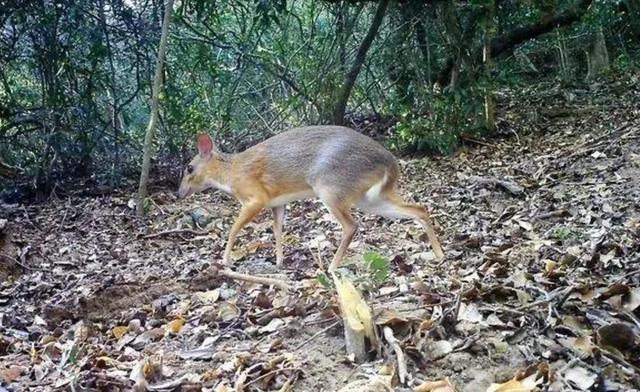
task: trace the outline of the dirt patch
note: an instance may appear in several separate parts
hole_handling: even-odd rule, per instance
[[[102,321],[107,320],[117,314],[134,309],[142,304],[154,304],[156,300],[160,299],[169,294],[177,295],[188,292],[188,288],[183,285],[172,282],[160,282],[162,283],[140,284],[125,284],[106,288],[97,292],[93,296],[81,301],[81,307],[79,312],[87,319],[93,321]],[[160,300],[154,311],[161,312],[169,305],[171,298],[166,298],[164,302]]]
[[[0,281],[12,281],[19,277],[24,267],[21,266],[16,258],[16,247],[11,238],[11,234],[6,219],[0,219]]]

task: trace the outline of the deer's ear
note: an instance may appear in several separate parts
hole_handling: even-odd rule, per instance
[[[197,140],[197,147],[200,155],[204,157],[211,156],[214,149],[214,145],[211,137],[207,134],[202,134],[198,135]]]

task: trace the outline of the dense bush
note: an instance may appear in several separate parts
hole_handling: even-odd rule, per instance
[[[223,2],[183,1],[175,4],[161,98],[160,129],[155,140],[156,160],[175,159],[187,154],[193,135],[203,130],[212,133],[227,151],[237,151],[286,128],[298,125],[340,121],[335,114],[350,75],[356,78],[353,89],[347,91],[347,119],[362,113],[399,120],[390,144],[402,151],[452,152],[461,135],[479,133],[489,125],[484,106],[496,88],[512,83],[531,83],[550,75],[565,84],[637,68],[640,9],[638,0],[536,0],[527,2],[503,1],[490,0],[421,2],[391,2],[387,9],[372,1],[357,2],[320,0],[301,2],[232,0]],[[123,178],[137,171],[149,108],[150,88],[164,7],[162,2],[119,0],[4,1],[0,14],[0,132],[0,185],[5,188],[27,181],[30,187],[45,196],[61,181],[84,178],[86,184],[120,185]],[[482,53],[490,47],[492,61],[484,63]],[[375,15],[382,12],[381,26],[375,26]],[[375,38],[369,47],[364,43],[373,32]]]

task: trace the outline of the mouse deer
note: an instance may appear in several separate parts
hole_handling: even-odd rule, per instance
[[[235,197],[242,206],[239,215],[230,230],[223,258],[226,264],[231,264],[231,252],[239,232],[246,225],[263,209],[271,208],[274,220],[273,229],[275,239],[276,264],[281,267],[284,257],[282,239],[283,224],[286,204],[292,201],[314,198],[320,199],[342,228],[342,238],[329,268],[330,272],[339,267],[357,230],[357,224],[351,212],[354,207],[366,212],[392,218],[411,218],[417,220],[425,230],[437,260],[443,260],[444,254],[427,210],[419,205],[407,203],[399,196],[397,184],[400,172],[396,158],[382,146],[370,138],[349,128],[337,126],[310,126],[292,129],[278,134],[242,152],[235,154],[224,153],[217,149],[209,135],[201,133],[197,139],[198,153],[185,169],[178,193],[179,199],[210,188],[217,188]]]

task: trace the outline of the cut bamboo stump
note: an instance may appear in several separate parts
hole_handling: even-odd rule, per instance
[[[372,313],[369,307],[353,284],[348,280],[331,274],[335,284],[344,325],[344,333],[346,344],[347,353],[353,356],[356,363],[362,363],[367,361],[368,357],[367,340],[369,343],[369,347],[377,347],[377,341],[373,323]]]

